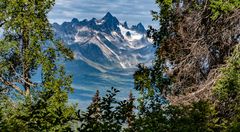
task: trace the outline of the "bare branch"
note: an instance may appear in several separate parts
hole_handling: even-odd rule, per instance
[[[1,81],[4,85],[12,87],[14,89],[22,95],[26,95],[25,94],[21,89],[21,88],[14,84],[8,81],[5,81],[1,76],[0,79],[0,83]]]
[[[22,76],[18,74],[12,64],[10,65],[16,76],[18,76],[20,79],[15,82],[22,83],[22,84],[25,83],[31,86],[36,86],[36,85],[29,81],[28,81],[22,77]]]

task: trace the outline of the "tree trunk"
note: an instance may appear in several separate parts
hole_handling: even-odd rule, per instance
[[[22,51],[23,63],[22,61],[23,69],[23,82],[24,80],[23,84],[24,82],[23,86],[25,90],[25,95],[28,96],[30,95],[30,87],[29,83],[26,82],[29,82],[30,76],[30,72],[29,74],[30,70],[28,64],[27,59],[30,59],[26,57],[28,56],[27,53],[27,52],[29,44],[29,33],[27,29],[23,29],[23,36]]]

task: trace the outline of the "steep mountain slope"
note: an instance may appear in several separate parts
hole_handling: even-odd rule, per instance
[[[146,37],[146,31],[143,25],[140,23],[129,28],[127,22],[123,23],[123,24],[119,22],[117,18],[113,16],[108,12],[103,18],[98,20],[95,18],[88,20],[79,21],[79,20],[75,18],[70,22],[65,22],[61,25],[54,23],[53,25],[56,35],[56,37],[62,39],[74,52],[75,60],[80,60],[92,67],[102,72],[105,72],[109,70],[126,69],[131,69],[135,68],[138,63],[150,63],[153,56],[153,49],[151,44]]]
[[[144,27],[141,23],[129,27],[127,23],[128,22],[120,23],[117,18],[108,13],[101,19],[94,18],[90,20],[86,20],[80,21],[75,18],[70,22],[65,22],[60,25],[56,23],[52,24],[54,29],[56,38],[61,39],[67,46],[71,48],[74,53],[75,58],[72,62],[68,62],[66,66],[68,73],[73,74],[73,86],[75,90],[74,94],[70,95],[70,100],[79,102],[80,101],[84,109],[86,102],[88,105],[97,88],[104,95],[105,90],[114,87],[120,89],[121,91],[120,97],[124,98],[131,88],[133,88],[133,78],[132,76],[137,64],[144,63],[150,65],[154,56],[154,49],[150,41],[146,37],[146,31]]]

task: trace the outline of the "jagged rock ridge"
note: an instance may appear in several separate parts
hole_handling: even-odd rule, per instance
[[[134,25],[129,28],[127,22],[121,23],[118,19],[108,12],[103,18],[99,19],[93,18],[90,20],[85,19],[80,22],[77,18],[73,18],[71,22],[65,22],[60,25],[56,23],[53,24],[53,30],[54,28],[56,38],[61,39],[74,51],[75,59],[82,61],[91,67],[102,72],[105,72],[110,70],[129,69],[134,69],[138,63],[142,63],[151,64],[151,61],[154,55],[154,49],[150,41],[146,36],[146,30],[141,23]]]

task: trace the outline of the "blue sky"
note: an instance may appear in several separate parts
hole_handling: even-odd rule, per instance
[[[152,19],[150,11],[152,10],[156,10],[158,9],[155,3],[155,0],[56,0],[56,3],[53,9],[49,14],[49,18],[51,23],[56,22],[60,24],[65,21],[71,21],[72,18],[77,18],[80,20],[86,19],[90,19],[94,17],[98,19],[102,18],[107,12],[110,12],[120,20],[121,22],[126,21],[131,25],[141,22],[146,26],[151,25],[156,25],[156,22],[152,22]]]

